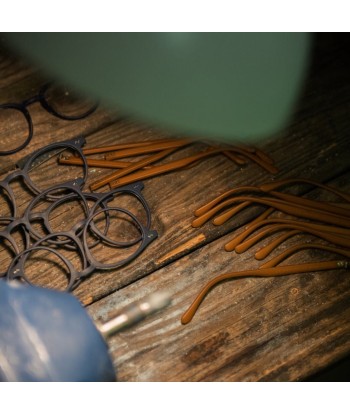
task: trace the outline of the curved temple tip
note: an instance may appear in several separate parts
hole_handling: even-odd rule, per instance
[[[188,324],[191,321],[193,317],[193,312],[192,314],[191,310],[188,310],[182,315],[181,320],[181,324],[184,325]]]
[[[183,314],[181,318],[181,324],[185,325],[191,322],[196,312],[204,297],[203,295],[203,291],[205,295],[206,291],[206,287],[205,289],[200,292],[189,307],[188,308]]]
[[[194,228],[198,228],[202,226],[203,225],[202,220],[199,219],[201,218],[197,218],[193,220],[191,224],[192,227]]]

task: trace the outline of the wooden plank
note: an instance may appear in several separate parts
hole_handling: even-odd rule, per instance
[[[184,327],[180,325],[179,318],[191,300],[194,281],[207,281],[208,276],[229,270],[252,266],[247,252],[230,263],[223,261],[225,255],[219,248],[230,238],[225,236],[136,282],[91,306],[88,310],[96,317],[105,318],[116,309],[145,294],[160,289],[168,289],[174,296],[174,303],[171,307],[133,329],[117,335],[110,342],[111,352],[121,380],[298,380],[325,367],[349,353],[350,340],[349,319],[349,274],[344,271],[287,277],[281,279],[233,281],[216,288],[206,299],[196,320]],[[344,43],[336,41],[320,49],[305,91],[304,98],[300,100],[294,121],[286,135],[289,139],[273,140],[268,146],[280,166],[283,162],[282,175],[316,177],[324,181],[349,170],[349,151],[346,137],[349,133],[348,113],[349,107],[349,60]],[[218,193],[236,184],[218,180]],[[346,188],[348,181],[348,172],[337,181],[340,188]],[[253,177],[246,177],[241,183],[261,182]],[[344,140],[340,149],[338,140]]]
[[[242,185],[252,185],[287,177],[305,177],[336,184],[340,189],[348,189],[350,150],[348,140],[350,129],[349,117],[350,103],[350,63],[345,41],[335,37],[330,45],[325,37],[316,47],[316,54],[301,98],[288,128],[260,145],[273,158],[281,171],[274,177],[250,162],[243,169],[222,156],[213,157],[185,170],[146,180],[144,193],[152,212],[152,226],[160,235],[139,258],[129,265],[115,271],[97,272],[73,292],[85,304],[96,303],[88,307],[94,318],[105,317],[119,307],[158,289],[167,288],[175,297],[171,307],[132,330],[117,335],[111,342],[111,350],[121,380],[295,380],[303,378],[349,353],[349,274],[342,271],[316,273],[271,279],[231,281],[218,287],[209,294],[192,323],[182,327],[179,318],[200,286],[212,276],[234,269],[250,269],[256,264],[251,250],[241,256],[224,252],[222,246],[231,238],[234,231],[252,218],[256,211],[247,211],[222,226],[216,227],[209,223],[198,229],[191,228],[194,210],[224,191]],[[102,108],[88,119],[68,124],[51,116],[35,104],[30,110],[34,121],[35,135],[30,146],[20,154],[0,159],[0,169],[3,179],[18,159],[44,144],[70,138],[83,132],[87,137],[87,148],[125,142],[144,141],[169,137],[169,133],[109,113]],[[8,55],[0,54],[0,102],[27,98],[45,79],[37,71]],[[33,265],[36,283],[54,288],[62,287],[62,275],[47,262],[39,261]],[[82,212],[68,204],[54,214],[54,226],[71,226]],[[53,183],[64,171],[62,166],[58,172],[51,167],[57,162],[54,157],[44,170],[35,169],[32,177]],[[33,196],[19,183],[13,183],[20,213]],[[88,184],[110,171],[105,169],[90,168]],[[9,259],[3,248],[0,252],[0,266],[4,269]],[[107,261],[113,258],[112,252],[101,249],[99,253]],[[3,216],[8,208],[3,196],[0,201],[0,212]]]
[[[214,227],[208,224],[198,229],[191,228],[191,223],[195,209],[222,192],[237,186],[266,182],[274,178],[257,166],[250,163],[244,168],[237,167],[222,155],[206,160],[190,169],[147,180],[144,194],[149,203],[153,216],[153,228],[157,230],[160,236],[141,256],[138,260],[123,269],[107,273],[98,272],[76,290],[76,295],[85,303],[89,303],[141,278],[170,262],[207,243],[237,228],[252,217],[252,213],[246,211],[233,221],[219,227]],[[333,122],[337,127],[337,137],[332,137],[332,132],[323,113],[300,123],[292,126],[288,136],[282,137],[266,144],[263,149],[273,156],[281,171],[275,178],[290,177],[311,177],[321,181],[338,175],[348,169],[350,151],[347,140],[347,128],[346,117],[350,106],[345,106],[326,115],[332,117]],[[103,136],[103,145],[107,142],[113,142],[115,135],[119,130],[125,142],[131,136],[133,140],[139,135],[138,129],[128,123],[120,122],[87,137],[89,146],[97,145]],[[296,145],[293,131],[302,128],[305,132],[305,140]],[[50,179],[50,173],[53,181],[57,180],[55,170],[48,167],[44,173],[36,173]],[[101,176],[102,169],[93,168],[89,179],[92,181]],[[21,210],[32,196],[23,197],[18,188]],[[60,285],[53,274],[49,286],[56,288]],[[146,136],[155,138],[164,136],[147,131]],[[67,205],[67,212],[62,211],[62,215],[72,215]],[[67,219],[59,216],[55,219],[59,222]],[[42,278],[39,273],[38,282]],[[146,137],[141,133],[141,138]],[[41,272],[46,272],[44,267]]]
[[[144,194],[150,205],[153,215],[153,228],[157,230],[160,236],[142,255],[139,260],[119,271],[106,274],[98,273],[77,289],[76,294],[85,302],[93,301],[140,278],[173,261],[193,250],[237,228],[250,219],[253,213],[246,211],[223,226],[215,227],[208,223],[200,229],[191,228],[194,210],[220,193],[236,186],[260,183],[271,180],[272,177],[256,166],[249,164],[243,169],[234,166],[221,155],[187,170],[148,180],[145,184]],[[326,148],[323,141],[317,136],[311,134],[305,145],[296,148],[292,136],[274,142],[274,151],[270,151],[279,165],[284,170],[276,177],[309,177],[323,180],[340,174],[348,168],[349,148],[345,137],[334,142]],[[321,125],[320,131],[326,135],[325,128],[320,119],[315,125]],[[293,158],[286,156],[293,153]]]
[[[180,318],[200,288],[214,276],[234,270],[251,269],[258,266],[258,261],[253,260],[254,248],[241,255],[223,252],[223,246],[232,236],[227,235],[198,249],[142,279],[116,292],[88,307],[90,314],[96,319],[105,319],[130,302],[158,290],[167,290],[174,300],[170,307],[132,329],[124,331],[110,339],[109,344],[114,363],[118,371],[120,381],[287,381],[302,379],[347,354],[350,347],[350,279],[347,271],[318,272],[275,278],[250,278],[227,282],[213,289],[207,296],[191,323],[185,326],[181,325]],[[313,252],[300,255],[293,261],[307,262],[323,260],[328,256],[322,253]],[[284,248],[294,243],[288,241]]]

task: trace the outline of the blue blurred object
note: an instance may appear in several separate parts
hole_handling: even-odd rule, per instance
[[[91,319],[79,302],[73,295],[38,287],[0,280],[0,380],[5,381],[114,381],[116,377],[111,359],[108,353],[107,345]]]

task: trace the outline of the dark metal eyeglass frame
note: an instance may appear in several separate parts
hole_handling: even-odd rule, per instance
[[[27,108],[30,105],[34,103],[39,102],[43,108],[51,114],[61,119],[70,121],[74,121],[78,120],[83,119],[90,115],[95,111],[98,106],[98,103],[93,104],[92,107],[87,110],[82,114],[74,116],[65,115],[60,113],[53,108],[49,103],[47,99],[47,92],[54,83],[48,83],[41,87],[38,94],[25,100],[20,103],[9,103],[1,104],[0,109],[10,109],[20,111],[25,118],[28,126],[28,135],[24,142],[16,148],[9,150],[0,150],[0,156],[10,155],[18,152],[24,148],[29,144],[33,137],[34,129],[32,119],[30,113]]]
[[[131,196],[141,204],[144,210],[146,221],[143,225],[137,218],[136,222],[148,230],[151,225],[151,213],[148,205],[141,192],[144,186],[142,182],[138,182],[133,184],[112,190],[106,193],[87,193],[82,191],[77,182],[67,182],[49,188],[36,195],[30,202],[24,212],[21,220],[8,225],[8,229],[11,229],[19,224],[23,226],[33,239],[38,240],[44,237],[33,229],[31,222],[39,219],[45,231],[49,234],[55,234],[50,225],[49,216],[54,209],[61,204],[76,200],[81,203],[86,219],[74,224],[70,230],[73,234],[79,237],[82,236],[85,224],[90,215],[94,215],[101,212],[101,208],[106,213],[105,218],[106,222],[104,231],[102,232],[91,223],[90,230],[97,238],[108,244],[113,246],[126,247],[134,245],[140,241],[140,237],[127,242],[118,242],[108,237],[107,234],[110,224],[109,211],[114,208],[108,206],[108,202],[113,200],[120,195],[127,195]],[[53,202],[42,211],[38,212],[33,211],[37,204],[44,200]],[[56,199],[52,193],[63,190],[68,191],[68,193]],[[66,241],[55,241],[55,245],[64,245],[69,248]],[[132,218],[136,217],[130,212],[125,210],[125,213]],[[89,208],[87,200],[93,201],[93,206]],[[88,249],[96,246],[92,244]],[[119,208],[120,213],[124,210]],[[47,242],[53,243],[50,239]]]
[[[73,182],[81,188],[83,187],[87,179],[88,173],[88,167],[86,159],[82,151],[82,148],[86,141],[84,137],[81,136],[74,139],[48,145],[34,152],[18,163],[19,168],[8,175],[5,179],[0,181],[0,190],[5,191],[11,203],[12,211],[10,216],[17,217],[17,207],[14,193],[10,185],[12,181],[21,178],[26,186],[35,194],[38,195],[47,189],[39,189],[37,185],[31,180],[29,173],[35,161],[47,153],[63,150],[65,149],[72,150],[77,153],[83,162],[83,177],[77,178]],[[52,195],[51,199],[59,199],[53,195]]]

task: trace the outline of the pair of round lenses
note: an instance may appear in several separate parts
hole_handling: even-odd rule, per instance
[[[52,200],[60,199],[67,193],[72,193],[76,189],[82,189],[88,177],[88,168],[85,157],[82,152],[82,147],[85,143],[85,138],[81,136],[68,141],[51,144],[36,151],[26,158],[18,163],[18,169],[13,171],[0,182],[0,207],[1,217],[13,217],[17,218],[19,206],[27,201],[31,200],[32,195],[39,195],[44,193],[46,198]],[[20,178],[28,191],[22,195],[22,201],[17,200],[16,191],[12,187],[12,183]],[[73,155],[81,160],[81,166],[60,165],[58,158],[70,156]],[[51,193],[46,190],[55,187],[61,184],[71,187],[56,190]]]
[[[20,103],[11,103],[0,105],[0,155],[7,155],[12,154],[24,148],[29,143],[33,136],[33,124],[31,116],[27,108],[31,103],[40,102],[41,106],[51,114],[63,120],[73,121],[82,119],[94,112],[97,107],[96,103],[91,103],[91,101],[74,93],[67,88],[62,87],[58,87],[53,84],[46,84],[40,91],[38,95],[31,98]]]
[[[84,193],[77,187],[67,184],[52,187],[39,194],[28,204],[22,219],[27,231],[35,241],[45,237],[60,232],[72,232],[74,236],[81,237],[89,216],[94,215],[94,220],[89,221],[88,231],[85,235],[86,246],[91,248],[101,243],[114,247],[127,248],[140,242],[141,237],[140,232],[141,228],[149,229],[151,220],[149,207],[141,194],[131,188],[124,188],[124,190],[113,190],[105,194]],[[56,245],[66,245],[70,241],[65,239],[55,241]],[[95,217],[102,209],[105,214]],[[48,238],[46,242],[54,242]],[[72,214],[75,220],[71,221]],[[53,198],[59,195],[57,199]]]

